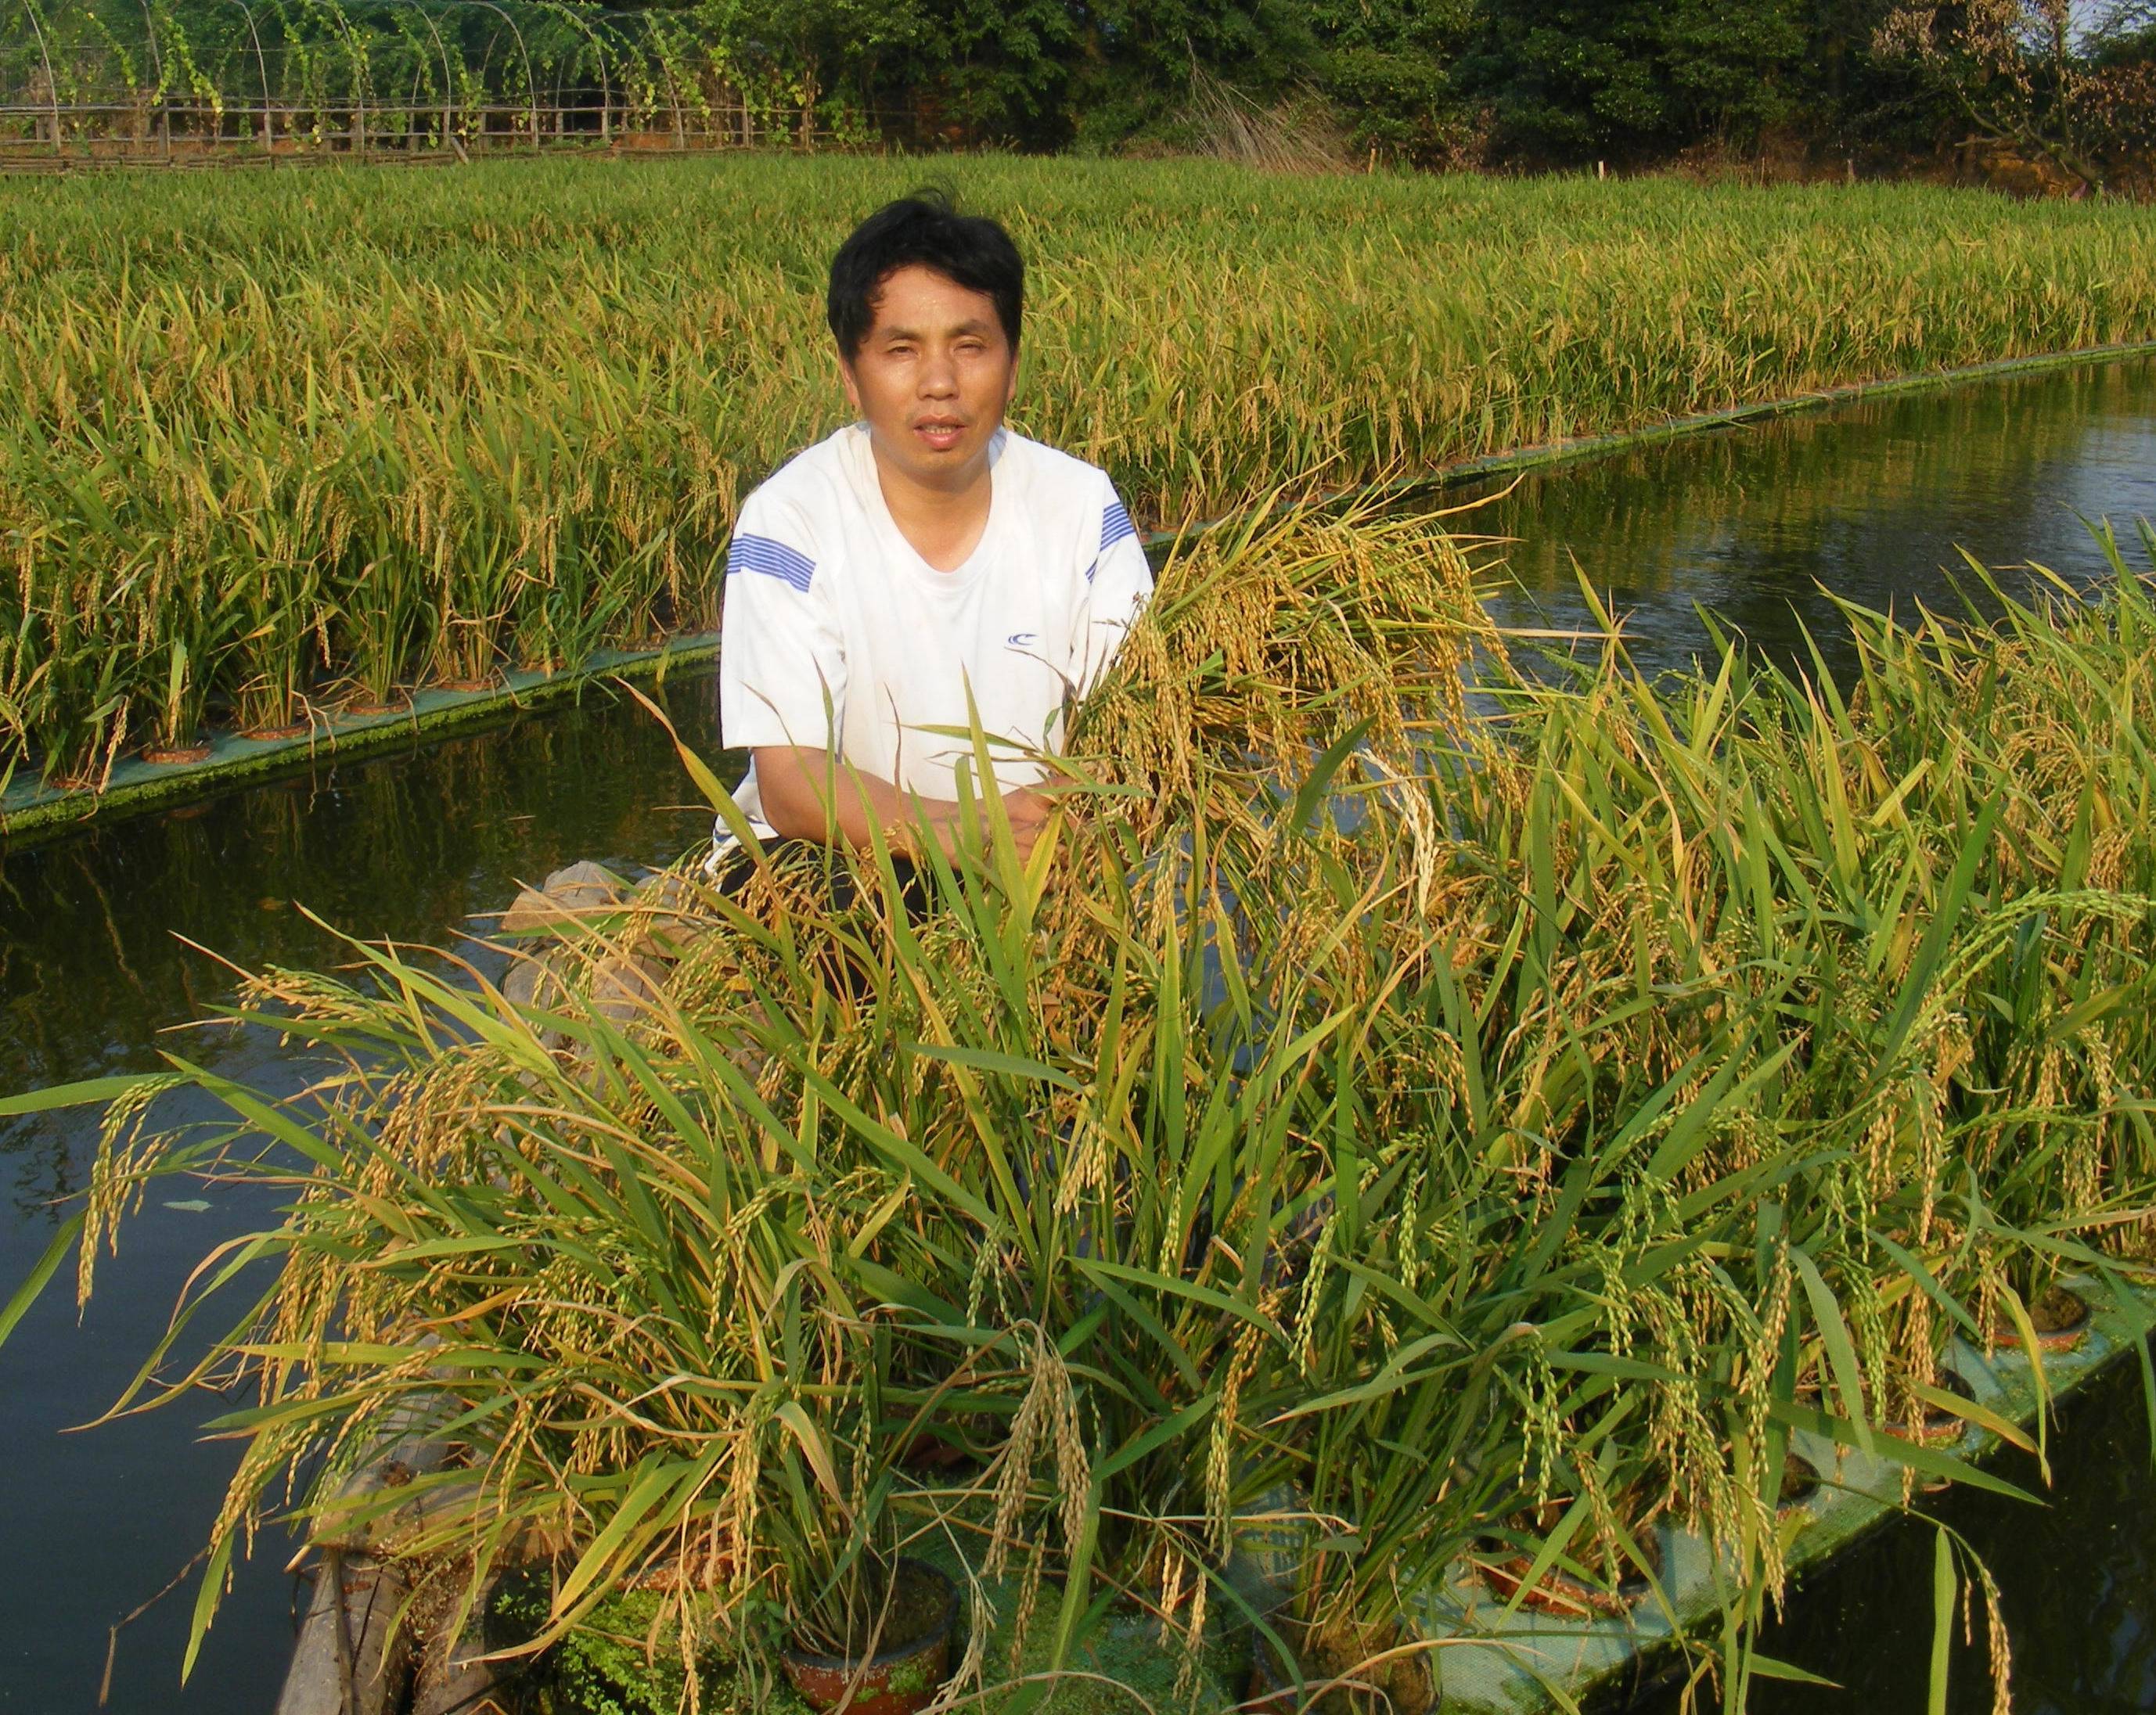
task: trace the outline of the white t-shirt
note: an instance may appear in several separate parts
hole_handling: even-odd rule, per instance
[[[720,658],[721,740],[730,748],[788,745],[835,751],[843,762],[928,798],[955,800],[958,765],[973,773],[973,750],[969,731],[968,696],[989,748],[998,791],[1034,783],[1043,771],[1023,753],[1059,749],[1065,702],[1088,691],[1104,672],[1152,588],[1150,570],[1132,521],[1103,470],[1004,428],[990,443],[992,499],[981,541],[962,566],[947,572],[929,566],[899,530],[884,500],[865,426],[855,423],[794,457],[746,499],[729,548]],[[769,837],[752,768],[736,796],[761,837]]]

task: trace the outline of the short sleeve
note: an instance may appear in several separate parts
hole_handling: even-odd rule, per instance
[[[1097,551],[1086,576],[1086,590],[1080,605],[1081,630],[1073,651],[1077,669],[1074,676],[1081,695],[1090,692],[1111,666],[1128,632],[1152,593],[1152,575],[1136,527],[1110,480],[1103,474],[1101,479],[1101,510]]]
[[[766,504],[752,494],[743,509],[728,550],[720,653],[721,741],[731,750],[785,745],[829,750],[846,689],[846,662],[843,636],[832,608],[829,572],[819,575],[814,536],[791,507]]]

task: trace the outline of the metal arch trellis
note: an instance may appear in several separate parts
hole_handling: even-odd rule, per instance
[[[604,47],[600,35],[589,22],[579,16],[575,8],[557,0],[536,0],[543,13],[561,16],[590,38],[601,79],[601,131],[603,141],[611,141],[612,92]]]
[[[270,132],[271,98],[267,62],[252,8],[244,0],[231,0],[231,3],[239,6],[245,18],[250,38],[257,59],[260,81],[265,144],[274,147],[274,136]]]
[[[442,80],[440,90],[439,136],[444,146],[450,145],[454,137],[454,103],[457,84],[445,42],[428,8],[407,6],[392,8],[392,15],[397,18],[400,32],[418,48],[418,38],[406,20],[415,16],[424,23],[434,46],[434,59],[439,61]],[[424,53],[415,52],[411,106],[415,113],[418,110],[418,94],[424,79],[431,74],[424,62]]]
[[[64,147],[59,97],[59,87],[49,48],[33,0],[22,0],[23,9],[36,35],[51,107],[52,120],[52,143],[56,152]]]
[[[442,139],[446,146],[453,137],[453,119],[454,109],[455,81],[446,47],[439,28],[425,8],[414,8],[426,24],[434,39],[442,63],[443,76]]]
[[[261,156],[386,152],[389,157],[506,141],[536,149],[546,137],[643,149],[747,143],[782,110],[793,127],[783,67],[762,65],[754,46],[729,40],[706,8],[614,9],[567,0],[151,0],[107,13],[90,0],[0,0],[0,158],[135,159],[146,144],[161,157],[198,161],[239,149]],[[868,112],[849,106],[834,137],[862,136]],[[492,53],[488,38],[515,49],[514,61]],[[804,110],[797,133],[806,138],[815,117]]]
[[[510,13],[494,0],[468,0],[468,3],[482,7],[501,17],[508,26],[517,44],[524,69],[526,87],[530,105],[531,136],[533,148],[536,149],[540,143],[540,127],[537,105],[537,85],[532,72],[529,53],[522,33]]]

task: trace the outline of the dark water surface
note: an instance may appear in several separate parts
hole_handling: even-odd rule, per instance
[[[232,974],[188,940],[248,967],[336,961],[341,948],[295,902],[352,934],[455,947],[474,914],[501,909],[521,880],[586,856],[627,866],[665,862],[707,827],[663,732],[634,706],[589,705],[397,756],[337,766],[14,852],[0,846],[0,1092],[156,1065],[161,1044],[262,1087],[295,1089],[305,1073],[265,1035],[221,1028],[170,1033],[229,997]],[[1903,397],[1544,472],[1473,519],[1473,526],[1522,538],[1512,554],[1524,590],[1502,604],[1514,623],[1580,624],[1573,555],[1626,616],[1635,656],[1648,668],[1683,665],[1701,646],[1700,603],[1787,659],[1800,620],[1845,662],[1821,581],[1871,607],[1949,604],[1957,543],[1992,565],[2040,560],[2077,582],[2101,576],[2103,564],[2077,517],[2156,515],[2156,364],[2140,361]],[[218,1238],[250,1228],[270,1212],[217,1189],[170,1191],[129,1227],[80,1328],[66,1291],[52,1291],[0,1352],[0,1443],[7,1459],[0,1552],[13,1600],[0,1605],[0,1711],[76,1712],[95,1707],[110,1626],[157,1593],[203,1542],[234,1454],[197,1433],[224,1405],[213,1399],[65,1436],[115,1399],[152,1340],[187,1269]],[[2156,1707],[2150,1631],[2156,1605],[2156,1523],[2137,1395],[2115,1388],[2068,1412],[2055,1455],[2061,1487],[2049,1513],[2002,1513],[1994,1555],[2018,1639],[2028,1711],[2097,1712]],[[1897,1529],[1813,1581],[1778,1649],[1851,1687],[1777,1694],[1770,1707],[1812,1715],[1919,1707],[1929,1640],[1930,1536]],[[264,1541],[228,1600],[187,1690],[176,1684],[191,1583],[121,1633],[108,1707],[117,1712],[269,1711],[291,1637],[285,1544]],[[53,1231],[54,1201],[80,1190],[96,1141],[91,1124],[66,1113],[0,1123],[0,1299],[29,1267]],[[715,739],[711,682],[677,678],[667,699],[685,740],[708,751]],[[1993,1502],[1953,1494],[1944,1508],[1989,1518]]]
[[[339,963],[350,953],[295,906],[357,934],[454,948],[475,913],[500,911],[522,881],[588,856],[627,868],[667,862],[709,827],[664,733],[639,709],[599,702],[400,755],[344,765],[0,855],[0,1092],[157,1066],[160,1046],[261,1088],[295,1089],[305,1070],[264,1032],[172,1028],[203,1016],[233,992],[233,975],[187,940],[250,968]],[[187,1271],[217,1240],[275,1219],[266,1199],[248,1207],[224,1189],[164,1189],[100,1267],[96,1293],[80,1328],[64,1282],[56,1283],[0,1352],[0,1446],[6,1458],[0,1549],[10,1600],[0,1604],[0,1710],[46,1715],[95,1708],[110,1625],[158,1593],[204,1542],[236,1455],[228,1445],[200,1441],[197,1426],[227,1407],[209,1398],[66,1436],[113,1402],[147,1352]],[[120,1634],[107,1707],[119,1715],[265,1715],[274,1704],[291,1647],[293,1583],[280,1571],[290,1545],[265,1538],[225,1604],[187,1689],[177,1683],[194,1579]],[[50,1235],[54,1202],[81,1189],[97,1143],[94,1123],[72,1112],[0,1122],[0,1302],[28,1270]],[[716,741],[715,697],[709,677],[674,681],[665,698],[684,739],[710,754]],[[160,1117],[191,1117],[169,1103]]]
[[[2048,1503],[2041,1508],[1964,1487],[1920,1499],[1922,1513],[1959,1534],[1994,1571],[2010,1639],[2010,1684],[2015,1715],[2136,1715],[2156,1708],[2156,1502],[2148,1417],[2138,1365],[2129,1355],[2059,1409],[2050,1448],[2054,1482],[2047,1497],[2037,1461],[2012,1449],[1991,1468]],[[1927,1704],[1934,1612],[1931,1588],[1936,1535],[1930,1525],[1910,1522],[1885,1528],[1830,1561],[1792,1595],[1784,1621],[1761,1641],[1767,1652],[1838,1682],[1844,1692],[1767,1683],[1753,1699],[1753,1715],[1825,1715],[1825,1712],[1920,1712]],[[1951,1715],[1983,1715],[1993,1707],[1985,1622],[1979,1602],[1972,1647],[1958,1622],[1948,1677]]]
[[[1456,528],[1516,539],[1505,554],[1519,589],[1494,603],[1508,624],[1591,630],[1594,622],[1578,586],[1582,571],[1620,620],[1635,661],[1649,673],[1690,666],[1706,642],[1702,608],[1778,661],[1808,667],[1807,631],[1838,678],[1853,663],[1845,618],[1828,594],[1912,622],[1919,605],[1958,617],[1964,611],[1957,586],[1977,586],[1958,550],[2008,574],[2000,581],[2019,596],[2040,583],[2025,567],[2041,564],[2078,588],[2109,575],[2104,555],[2083,521],[2112,520],[2130,566],[2147,566],[2135,520],[2156,518],[2156,361],[2143,359],[1900,396],[1542,469],[1456,521]],[[1444,499],[1447,506],[1499,494],[1493,482]]]

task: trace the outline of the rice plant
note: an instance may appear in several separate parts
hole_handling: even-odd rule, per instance
[[[639,163],[558,160],[424,177],[325,172],[217,182],[116,178],[23,185],[0,207],[0,389],[22,406],[0,429],[0,764],[92,782],[126,749],[187,743],[204,721],[276,729],[347,695],[380,706],[418,683],[484,683],[506,668],[575,667],[593,651],[716,626],[723,545],[738,499],[780,461],[839,421],[819,294],[825,259],[855,219],[919,176],[903,162],[752,158]],[[1856,380],[2156,335],[2156,277],[2143,212],[2124,206],[2019,207],[1984,197],[1907,187],[1770,191],[1397,177],[1281,179],[1215,163],[966,161],[954,169],[968,200],[1009,219],[1035,267],[1019,422],[1108,467],[1137,514],[1161,527],[1488,453]]]
[[[613,1588],[654,1590],[684,1631],[753,1664],[776,1639],[844,1629],[861,1568],[929,1536],[955,1543],[1058,1659],[1106,1607],[1136,1607],[1186,1637],[1223,1620],[1262,1627],[1311,1679],[1360,1675],[1414,1707],[1418,1596],[1482,1544],[1606,1584],[1642,1568],[1658,1520],[1705,1532],[1734,1573],[1725,1630],[1684,1641],[1741,1707],[1747,1631],[1783,1577],[1775,1506],[1788,1434],[1800,1426],[1889,1449],[1912,1471],[1994,1482],[1882,1426],[1957,1401],[1935,1368],[1949,1330],[1995,1342],[2062,1270],[2113,1286],[2148,1277],[2156,1244],[2156,1140],[2148,1124],[2156,873],[2143,724],[2156,602],[2128,570],[2101,602],[2008,602],[1997,630],[1856,615],[1864,671],[1847,695],[1724,655],[1710,673],[1648,684],[1618,639],[1558,683],[1512,666],[1474,598],[1483,550],[1424,523],[1298,515],[1209,538],[1173,563],[1116,672],[1077,714],[1065,810],[1024,867],[1001,832],[933,874],[937,909],[912,922],[887,853],[850,860],[859,898],[839,907],[810,863],[764,860],[738,895],[713,895],[695,871],[561,939],[552,1004],[518,1006],[466,970],[374,947],[346,975],[264,972],[239,1009],[331,1057],[309,1100],[282,1106],[176,1057],[167,1077],[12,1098],[0,1110],[116,1097],[94,1194],[0,1324],[79,1247],[80,1290],[130,1206],[167,1173],[244,1174],[286,1188],[289,1214],[208,1260],[174,1328],[220,1318],[198,1364],[146,1363],[139,1395],[171,1401],[211,1380],[254,1396],[221,1421],[240,1454],[197,1617],[207,1623],[230,1554],[272,1516],[330,1542],[363,1530],[465,1599],[502,1566],[549,1568],[552,1636]],[[341,1498],[344,1474],[416,1410],[456,1449],[447,1467],[385,1497]],[[1297,1549],[1283,1606],[1253,1603],[1221,1571],[1251,1512],[1286,1514]],[[223,1101],[230,1125],[172,1134],[148,1124],[160,1090],[184,1081]],[[665,955],[670,975],[624,1006],[621,959]],[[1497,713],[1469,719],[1467,664]]]

